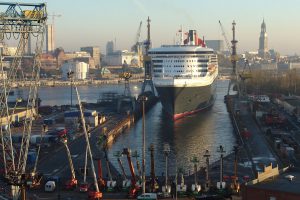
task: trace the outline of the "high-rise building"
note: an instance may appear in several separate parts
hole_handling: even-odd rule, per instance
[[[220,52],[224,51],[224,44],[223,40],[205,40],[205,43],[207,47],[211,48],[215,51]]]
[[[108,41],[106,45],[106,55],[112,54],[114,51],[114,42],[112,41]]]
[[[95,66],[100,67],[100,48],[97,46],[90,46],[88,47],[81,47],[80,50],[83,51],[88,52],[90,55],[94,60]]]
[[[268,51],[268,39],[266,29],[266,25],[264,21],[264,19],[261,25],[261,31],[259,39],[259,46],[258,53],[260,57],[265,58]]]
[[[48,24],[46,27],[46,52],[48,53],[54,51],[54,28],[52,24]]]

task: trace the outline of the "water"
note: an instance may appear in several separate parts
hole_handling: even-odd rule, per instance
[[[211,162],[216,161],[219,157],[217,150],[220,144],[224,146],[227,154],[232,152],[233,146],[235,143],[235,138],[233,132],[233,128],[223,100],[227,91],[228,81],[219,80],[218,84],[216,101],[212,108],[204,111],[196,115],[179,120],[173,123],[167,119],[162,111],[162,107],[160,103],[156,104],[146,115],[146,170],[148,175],[150,170],[150,153],[148,149],[152,142],[155,147],[155,169],[157,175],[161,175],[165,169],[165,159],[163,151],[163,146],[166,142],[170,145],[171,151],[169,157],[169,170],[170,174],[175,174],[176,165],[178,168],[182,167],[186,173],[192,172],[193,167],[190,161],[193,156],[198,156],[200,166],[205,166],[205,160],[203,157],[205,150],[208,149],[211,155]],[[139,159],[141,164],[142,146],[142,120],[138,120],[136,125],[132,127],[123,134],[118,137],[116,142],[109,148],[109,157],[113,165],[119,170],[119,167],[116,158],[113,156],[114,152],[119,151],[126,147],[131,149],[132,151],[137,150],[140,156]],[[50,87],[39,89],[39,96],[42,100],[42,105],[57,105],[70,104],[70,87]],[[122,93],[124,90],[124,84],[118,85],[84,86],[78,86],[82,101],[91,102],[96,102],[101,92],[113,91]],[[131,83],[131,90],[133,94],[136,98],[140,91],[141,83]],[[126,173],[130,174],[125,156],[122,161],[125,165]],[[16,90],[15,95],[25,95],[27,90],[21,92]],[[73,104],[77,103],[75,93],[73,91]]]
[[[155,168],[157,175],[161,175],[165,169],[165,159],[163,151],[164,142],[170,145],[171,150],[169,158],[169,170],[170,174],[175,174],[176,166],[184,169],[186,174],[193,171],[193,165],[190,161],[193,156],[198,156],[200,166],[205,166],[205,160],[203,157],[205,150],[208,149],[211,155],[211,162],[216,161],[220,155],[216,152],[218,147],[221,145],[225,146],[226,153],[231,153],[235,142],[235,138],[233,132],[233,128],[224,101],[224,95],[227,93],[228,81],[218,81],[217,98],[213,107],[196,115],[181,119],[173,123],[168,120],[162,112],[162,107],[160,103],[153,107],[153,109],[146,114],[146,170],[149,175],[150,167],[150,153],[148,149],[151,143],[153,143],[155,147]],[[112,158],[115,151],[121,150],[125,147],[129,147],[133,150],[137,150],[140,156],[141,161],[142,152],[142,120],[139,120],[134,127],[129,130],[124,134],[119,136],[117,140],[109,150],[109,156]],[[116,159],[111,159],[112,162],[115,167],[119,169]],[[126,172],[129,172],[128,167]],[[124,162],[126,161],[124,157]]]

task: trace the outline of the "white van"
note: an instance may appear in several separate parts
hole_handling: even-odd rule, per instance
[[[157,200],[157,194],[155,193],[145,193],[137,197],[138,200]]]
[[[47,181],[45,185],[45,192],[53,192],[55,190],[56,186],[55,181]]]

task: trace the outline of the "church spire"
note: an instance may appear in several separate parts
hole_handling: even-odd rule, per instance
[[[263,21],[261,25],[261,33],[265,33],[266,31],[266,25],[263,17]]]
[[[268,39],[266,29],[266,24],[263,17],[263,21],[261,25],[261,30],[259,40],[259,48],[258,52],[260,57],[265,58],[268,51]]]

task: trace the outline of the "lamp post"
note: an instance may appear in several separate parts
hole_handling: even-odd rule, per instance
[[[146,146],[145,133],[145,102],[147,101],[147,97],[143,95],[139,97],[139,100],[142,104],[142,115],[143,123],[142,140],[143,147],[142,154],[142,192],[144,195],[145,191],[145,150]]]
[[[67,71],[67,76],[70,80],[70,89],[71,97],[70,95],[71,103],[70,107],[72,107],[72,89],[73,91],[72,87],[73,83],[73,78],[74,72],[73,71],[69,71],[68,73]]]

